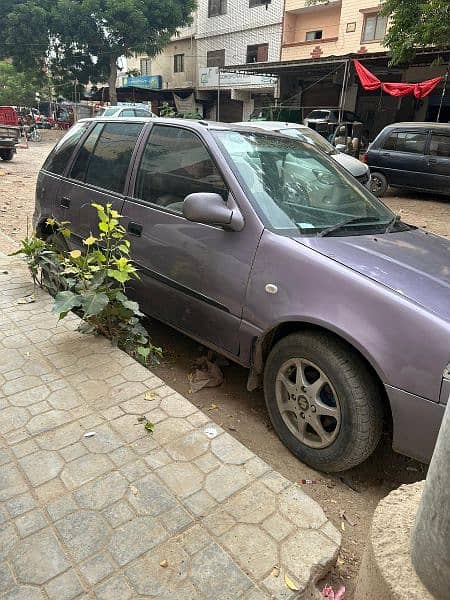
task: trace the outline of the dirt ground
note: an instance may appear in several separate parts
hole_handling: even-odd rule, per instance
[[[185,395],[244,444],[292,481],[297,482],[305,492],[318,501],[343,535],[342,549],[335,569],[329,579],[336,588],[342,582],[347,588],[346,598],[352,598],[358,568],[374,509],[381,498],[401,484],[423,479],[426,473],[424,466],[412,460],[393,453],[386,434],[374,455],[362,465],[339,475],[328,476],[314,471],[297,460],[281,443],[270,426],[261,392],[247,393],[246,388],[247,371],[233,364],[223,367],[225,383],[218,388],[208,388],[192,394],[190,380],[193,359],[204,354],[204,349],[188,338],[157,322],[149,322],[153,342],[164,349],[164,358],[155,371],[174,388]],[[46,131],[42,142],[31,144],[29,149],[20,149],[11,163],[0,163],[0,251],[12,251],[16,245],[10,242],[10,238],[18,241],[25,236],[33,212],[35,180],[40,166],[60,134]],[[400,196],[391,190],[384,201],[407,222],[426,228],[431,232],[450,238],[450,200],[411,192]],[[302,484],[303,479],[314,482]],[[1,232],[11,237],[6,239]]]

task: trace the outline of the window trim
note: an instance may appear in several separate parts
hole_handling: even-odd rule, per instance
[[[173,54],[174,61],[173,62],[173,73],[176,74],[185,73],[185,54],[183,53]],[[177,59],[179,59],[181,63],[181,70],[177,70]]]
[[[78,185],[86,188],[124,198],[127,194],[129,187],[132,170],[137,152],[140,147],[142,138],[145,134],[145,131],[148,123],[142,122],[143,126],[138,136],[133,150],[130,159],[124,182],[123,188],[121,192],[114,191],[109,189],[100,187],[88,182],[68,177],[77,158],[82,145],[98,123],[93,120],[90,127],[87,128],[87,131],[80,141],[79,145],[77,145],[76,151],[69,162],[64,175],[64,180],[76,185]],[[99,138],[105,126],[109,123],[114,123],[118,122],[109,120],[102,122],[100,121],[103,125]],[[119,123],[126,123],[125,119]],[[97,145],[97,142],[94,149]]]
[[[208,0],[208,18],[212,18],[220,16],[226,15],[228,10],[227,0],[218,0],[220,4],[219,9],[219,10],[216,14],[216,12],[212,13],[211,6],[211,0]]]
[[[269,43],[263,42],[265,43],[252,44],[248,44],[246,48],[246,64],[259,64],[263,63],[268,62],[269,58]],[[258,61],[258,60],[251,62],[248,60],[249,56],[249,48],[256,48],[257,50],[257,55],[258,53],[258,49],[261,47],[266,47],[267,51],[267,59],[263,61]],[[258,57],[256,54],[256,59],[258,59]]]
[[[316,30],[306,31],[305,34],[305,41],[309,42],[318,41],[319,41],[323,39],[323,29],[321,30]],[[321,36],[319,37],[315,37],[311,39],[308,39],[308,34],[316,33],[320,32]]]
[[[42,167],[40,170],[46,173],[55,177],[67,179],[66,175],[69,173],[71,168],[74,161],[74,157],[77,156],[80,148],[89,134],[89,133],[92,128],[92,123],[88,123],[83,134],[81,136],[77,143],[73,148],[71,156],[67,162],[64,169],[61,173],[55,173],[51,171],[47,170]],[[56,153],[58,142],[48,155],[44,162],[44,164],[47,162],[51,155]],[[59,140],[62,141],[63,137]]]
[[[383,140],[379,150],[387,153],[392,152],[406,154],[416,156],[427,156],[429,152],[430,136],[430,130],[400,129],[396,129],[388,132],[386,136]],[[421,134],[425,135],[425,139],[424,150],[422,153],[412,152],[406,150],[388,149],[384,147],[384,143],[386,142],[388,138],[395,134],[397,137],[399,133],[408,134]]]
[[[127,200],[155,210],[180,217],[187,221],[183,214],[151,202],[146,201],[140,198],[135,195],[139,170],[143,159],[146,147],[152,132],[155,127],[173,128],[181,129],[189,132],[199,139],[221,177],[225,185],[227,192],[227,198],[232,194],[230,186],[218,162],[209,149],[206,142],[198,132],[181,124],[157,123],[150,123],[145,136],[143,136],[139,144],[139,153],[135,158],[134,167],[130,177],[129,186],[126,196]],[[203,224],[205,226],[222,229],[222,226],[209,225]],[[224,203],[228,204],[228,200]]]
[[[272,0],[249,0],[249,8],[254,8],[264,6],[266,7],[266,11],[268,9],[268,5],[272,3]]]
[[[226,49],[224,48],[222,49],[212,50],[208,50],[207,53],[207,66],[209,68],[216,68],[218,67],[212,67],[212,66],[208,64],[209,63],[209,59],[210,57],[208,55],[221,53],[221,59],[223,55],[223,64],[218,68],[223,68],[225,66],[226,62]]]
[[[363,12],[363,22],[361,32],[361,44],[382,43],[385,37],[387,32],[388,22],[388,18],[383,16],[378,9],[374,9],[369,12]],[[374,16],[378,19],[378,17],[385,18],[386,20],[386,24],[384,32],[383,37],[378,39],[376,38],[369,40],[364,40],[366,27],[367,19]],[[375,25],[375,33],[376,31],[377,22]]]
[[[450,160],[450,155],[448,156],[443,156],[436,154],[430,154],[432,139],[433,136],[439,137],[440,136],[446,137],[450,139],[450,132],[446,133],[445,131],[431,130],[429,132],[428,141],[427,156],[444,159],[445,160]]]

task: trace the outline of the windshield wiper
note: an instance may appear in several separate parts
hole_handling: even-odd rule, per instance
[[[394,216],[388,224],[384,232],[385,234],[390,233],[397,224],[400,223],[401,218],[400,215],[394,215]]]
[[[317,237],[324,237],[334,232],[344,228],[349,225],[359,223],[371,223],[379,221],[378,217],[373,217],[368,216],[364,217],[354,217],[345,221],[336,224],[326,228],[317,234]]]

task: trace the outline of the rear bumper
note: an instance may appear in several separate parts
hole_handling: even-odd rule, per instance
[[[414,458],[423,462],[429,462],[431,458],[439,431],[445,408],[442,404],[430,401],[396,388],[387,385],[385,386],[390,402],[393,421],[393,449],[397,452]]]

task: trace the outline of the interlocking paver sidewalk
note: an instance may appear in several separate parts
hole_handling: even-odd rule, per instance
[[[101,337],[85,336],[76,331],[78,320],[73,314],[59,324],[51,311],[52,300],[40,291],[34,303],[19,303],[33,289],[23,261],[0,257],[0,523],[0,595],[3,600],[23,600],[91,598],[102,600],[124,600],[138,598],[222,600],[315,597],[314,584],[335,561],[340,545],[340,535],[317,504],[292,483],[280,475],[153,374]],[[147,432],[137,418],[143,414],[156,425],[153,434]],[[302,592],[291,591],[284,581],[286,572]],[[278,578],[271,573],[276,564],[282,569]],[[96,435],[83,437],[92,430]]]

